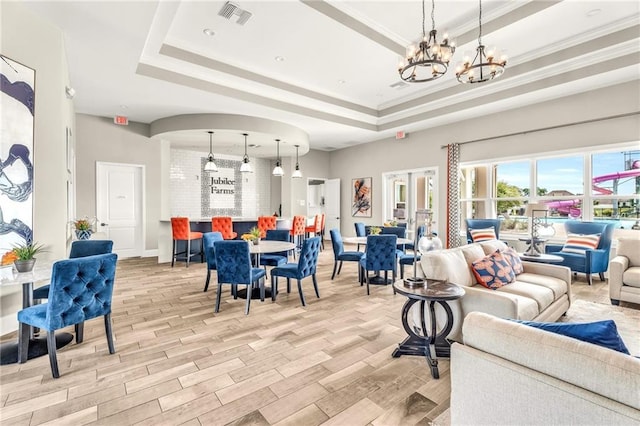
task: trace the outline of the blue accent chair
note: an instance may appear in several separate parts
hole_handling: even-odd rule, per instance
[[[360,266],[362,270],[361,275],[361,284],[366,280],[367,290],[367,295],[370,294],[369,284],[370,280],[369,271],[384,271],[386,281],[388,271],[392,271],[393,282],[396,278],[397,251],[396,248],[397,235],[393,234],[385,235],[371,235],[367,236],[367,246],[365,255],[360,260]]]
[[[215,232],[207,232],[203,233],[202,241],[204,254],[207,265],[207,275],[205,284],[203,292],[206,292],[210,283],[211,271],[216,269],[216,265],[214,243],[217,241],[223,241],[224,239],[222,233],[217,231]]]
[[[401,227],[398,226],[394,227],[381,227],[381,235],[387,235],[392,234],[397,236],[397,238],[406,238],[406,227]],[[400,244],[396,246],[398,253],[397,252],[398,257],[405,253],[405,244]]]
[[[311,275],[316,296],[320,298],[316,276],[316,271],[321,243],[320,236],[306,239],[303,244],[299,257],[298,263],[288,263],[285,265],[271,269],[272,299],[275,302],[278,286],[278,277],[285,277],[287,280],[287,293],[290,293],[290,283],[291,279],[297,279],[298,290],[302,306],[306,306],[305,300],[300,280]]]
[[[358,237],[363,237],[367,236],[366,228],[365,227],[364,223],[360,222],[356,222],[355,224],[354,222],[356,235]],[[357,244],[357,250],[360,251],[360,248],[361,244]]]
[[[470,233],[470,229],[480,229],[493,228],[497,239],[499,239],[499,236],[501,219],[466,219],[466,225],[467,243],[472,244],[473,240]]]
[[[70,259],[103,254],[112,253],[113,241],[109,240],[78,240],[72,242],[69,257]],[[36,300],[47,299],[48,297],[50,285],[45,285],[33,290],[33,299]]]
[[[546,244],[545,249],[545,253],[561,256],[564,260],[560,263],[553,264],[569,267],[574,273],[580,272],[586,274],[589,286],[593,284],[591,274],[598,273],[601,281],[605,281],[604,274],[608,268],[612,235],[615,227],[615,223],[600,222],[585,222],[573,220],[567,220],[564,225],[567,233],[582,234],[600,234],[600,238],[598,246],[595,250],[586,250],[584,255],[576,253],[568,253],[562,252],[563,245]]]
[[[334,266],[332,275],[331,280],[333,280],[336,275],[336,269],[338,276],[341,271],[343,261],[359,262],[360,258],[365,254],[359,251],[345,251],[342,238],[339,229],[330,229],[330,235],[332,243],[334,256]],[[360,274],[360,269],[358,266],[358,270]],[[337,266],[339,261],[339,267]]]
[[[415,251],[416,249],[415,245],[415,241],[419,241],[424,235],[426,231],[426,225],[421,225],[417,227],[417,234],[416,236],[417,240],[414,239],[414,242],[405,245],[405,248],[408,249]]]
[[[399,260],[400,270],[401,279],[404,279],[404,266],[408,265],[412,265],[414,264],[414,253],[406,253],[399,256]],[[421,254],[417,254],[417,256],[415,260],[419,262],[421,258]]]
[[[237,284],[246,285],[247,300],[246,304],[245,313],[247,316],[249,312],[252,292],[252,285],[257,282],[259,284],[261,301],[264,301],[265,292],[264,281],[266,274],[263,269],[252,267],[248,242],[240,240],[226,240],[214,242],[214,246],[218,282],[216,303],[214,312],[217,313],[219,310],[223,284],[230,284],[232,288],[233,299],[237,299]]]
[[[274,267],[285,265],[288,261],[288,251],[281,251],[283,252],[269,253],[260,255],[260,265],[264,266],[265,272],[268,265]],[[289,242],[290,238],[290,231],[286,229],[282,230],[267,230],[266,235],[266,240]]]
[[[48,302],[26,308],[18,312],[17,316],[19,324],[19,345],[18,362],[23,363],[27,361],[30,330],[29,326],[36,327],[47,331],[47,344],[52,375],[55,379],[59,377],[56,350],[55,330],[73,325],[77,327],[86,321],[100,316],[104,317],[106,335],[110,354],[116,353],[113,341],[110,314],[117,259],[117,255],[112,253],[58,261],[53,266]],[[76,333],[76,343],[82,343],[82,333]]]

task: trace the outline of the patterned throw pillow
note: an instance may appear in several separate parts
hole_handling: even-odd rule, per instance
[[[485,228],[483,229],[469,229],[470,234],[473,242],[478,242],[497,239],[494,228]]]
[[[478,282],[488,288],[495,290],[514,281],[515,281],[515,274],[510,264],[499,250],[492,254],[481,259],[477,260],[472,263],[472,270]]]
[[[567,239],[564,246],[561,251],[567,253],[574,253],[584,255],[587,250],[592,250],[597,248],[599,243],[600,238],[600,234],[574,234],[570,233],[567,235]]]
[[[505,258],[509,263],[514,271],[515,275],[518,275],[524,272],[524,268],[522,264],[521,260],[516,251],[513,248],[509,247],[506,249],[501,251],[501,252]]]

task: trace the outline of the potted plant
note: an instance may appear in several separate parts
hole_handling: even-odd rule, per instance
[[[36,260],[35,255],[41,252],[44,252],[44,246],[35,242],[29,242],[23,244],[15,245],[12,250],[12,251],[16,258],[16,260],[14,260],[14,264],[18,272],[30,272],[33,268]]]
[[[252,242],[256,245],[259,244],[261,233],[260,229],[256,227],[252,227],[249,232],[242,235],[241,238],[246,241],[248,242]]]
[[[80,240],[87,240],[91,238],[92,232],[92,225],[89,220],[85,218],[86,219],[78,219],[73,222],[75,229],[76,237]]]
[[[373,226],[369,228],[369,231],[370,235],[379,235],[381,232],[381,228],[376,226]]]

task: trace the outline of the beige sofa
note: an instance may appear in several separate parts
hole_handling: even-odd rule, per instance
[[[463,323],[464,344],[454,343],[451,349],[451,425],[517,425],[524,424],[547,425],[555,424],[598,425],[640,425],[640,360],[616,351],[485,314],[477,312],[468,315]]]
[[[566,267],[523,261],[524,273],[517,275],[516,281],[496,290],[489,289],[478,283],[471,269],[471,263],[498,249],[508,248],[503,242],[496,240],[470,244],[456,248],[429,252],[422,255],[420,262],[422,275],[433,279],[446,280],[464,287],[466,293],[460,300],[449,303],[454,313],[453,329],[447,338],[458,341],[462,340],[462,319],[469,313],[475,311],[483,312],[504,318],[541,321],[557,321],[570,307],[571,271]],[[440,308],[436,313],[437,324],[444,324],[444,311]]]
[[[640,304],[640,238],[620,238],[617,243],[616,257],[612,258],[609,264],[609,287],[611,303],[618,306],[620,301],[630,302]]]

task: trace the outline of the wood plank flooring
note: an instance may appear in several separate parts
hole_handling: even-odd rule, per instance
[[[295,284],[289,295],[282,280],[277,302],[252,300],[250,315],[244,316],[244,299],[234,300],[225,287],[220,312],[214,315],[215,291],[215,272],[208,292],[203,292],[206,270],[205,264],[178,265],[158,264],[156,258],[119,260],[112,314],[117,353],[109,355],[101,318],[86,323],[84,343],[72,343],[57,352],[61,377],[52,380],[47,356],[24,363],[0,367],[0,420],[2,424],[23,425],[65,424],[222,425],[427,425],[450,405],[449,360],[440,360],[440,380],[432,380],[424,358],[409,356],[392,358],[391,353],[406,336],[399,316],[405,297],[393,294],[389,286],[373,286],[370,297],[358,283],[355,263],[344,263],[341,274],[332,282],[333,255],[329,244],[321,254],[317,273],[321,298],[316,299],[310,278],[302,281],[308,307],[301,307]],[[594,279],[594,287],[574,291],[580,298],[606,302],[606,285]],[[3,341],[16,339],[14,333],[2,337]]]

